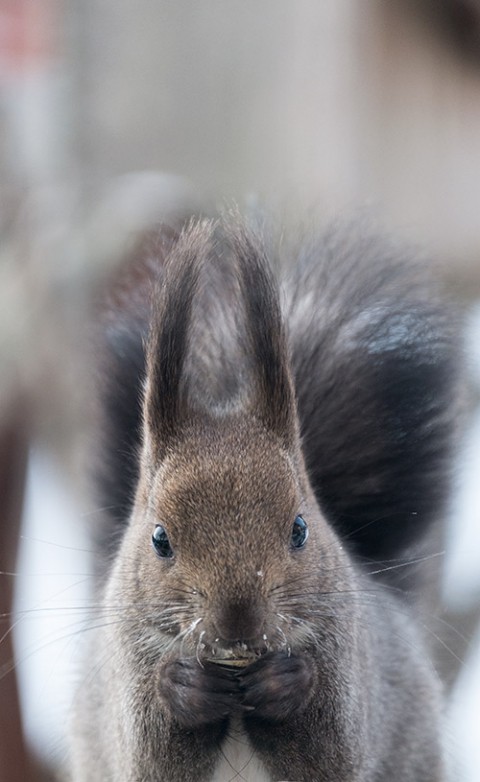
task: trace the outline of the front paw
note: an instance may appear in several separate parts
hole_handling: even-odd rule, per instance
[[[301,656],[287,656],[286,654],[273,652],[267,654],[245,669],[239,676],[243,695],[242,703],[248,710],[245,716],[255,719],[260,719],[272,722],[282,722],[300,712],[306,707],[313,693],[315,677],[313,665],[308,658]]]
[[[222,721],[238,710],[242,710],[240,703],[240,685],[235,675],[211,663],[206,663],[202,666],[195,658],[192,659],[179,659],[168,662],[161,670],[158,684],[160,696],[166,702],[173,717],[183,728],[196,729]]]

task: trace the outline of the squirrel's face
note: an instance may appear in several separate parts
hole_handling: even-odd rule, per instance
[[[155,642],[181,647],[183,653],[212,657],[230,649],[246,655],[281,649],[288,650],[308,641],[309,601],[319,587],[318,572],[323,569],[324,588],[330,589],[328,572],[337,564],[339,549],[315,502],[298,456],[289,455],[278,438],[266,431],[255,419],[240,416],[207,425],[192,427],[156,470],[146,465],[135,509],[121,554],[123,579],[122,592],[128,591],[128,603],[138,606],[139,618],[159,633]]]
[[[294,390],[277,287],[262,251],[242,228],[232,237],[237,287],[232,289],[232,302],[243,303],[245,320],[238,343],[241,398],[230,400],[224,416],[211,409],[208,400],[197,399],[195,379],[196,333],[192,325],[203,263],[208,262],[213,226],[201,223],[180,239],[166,269],[162,287],[154,308],[151,333],[147,349],[147,371],[144,401],[143,455],[135,507],[109,584],[112,597],[120,595],[128,607],[127,639],[132,648],[152,649],[152,656],[170,649],[175,653],[211,657],[224,652],[234,654],[305,648],[313,636],[320,612],[331,618],[320,598],[336,591],[349,570],[339,544],[317,506],[303,466]],[[220,350],[217,370],[223,371]]]

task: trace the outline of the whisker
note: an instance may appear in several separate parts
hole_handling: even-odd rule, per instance
[[[89,626],[80,628],[76,630],[50,639],[46,642],[36,647],[32,651],[18,659],[14,658],[8,662],[4,663],[0,668],[0,681],[19,665],[25,663],[40,651],[54,644],[76,637],[84,632],[88,632],[106,627],[114,626],[119,624],[122,620],[118,620],[115,622],[104,622],[100,624],[96,624]]]
[[[60,543],[39,538],[25,535],[21,534],[19,538],[28,542],[32,542],[39,543],[62,549],[63,550],[67,550],[91,554],[97,553],[91,549],[86,549],[78,547],[65,545]]]
[[[205,648],[202,644],[202,639],[205,634],[205,630],[204,630],[200,633],[199,638],[196,647],[196,658],[200,666],[203,668],[204,666],[200,659],[200,651],[202,647]]]
[[[411,565],[418,564],[440,557],[445,556],[445,551],[427,555],[419,558],[407,560],[394,565],[368,572],[366,575],[370,576],[375,575],[397,569],[400,569]]]

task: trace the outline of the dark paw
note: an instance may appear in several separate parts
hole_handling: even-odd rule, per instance
[[[314,684],[314,670],[311,662],[308,658],[297,656],[288,656],[283,653],[269,653],[247,668],[238,676],[243,694],[242,703],[247,708],[246,717],[274,722],[281,722],[304,710],[312,695]]]
[[[194,659],[173,660],[162,667],[159,676],[159,691],[162,698],[166,701],[175,720],[185,728],[193,729],[220,722],[243,708],[240,704],[240,684],[235,675],[217,665],[206,663],[202,666]]]

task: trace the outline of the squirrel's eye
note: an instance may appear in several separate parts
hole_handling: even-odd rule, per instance
[[[299,514],[295,519],[292,530],[291,539],[291,545],[295,548],[300,548],[304,546],[307,540],[308,536],[308,527],[306,523],[302,517]]]
[[[167,534],[163,526],[157,525],[152,536],[152,541],[153,547],[157,555],[162,558],[172,558],[174,553],[169,541]]]

